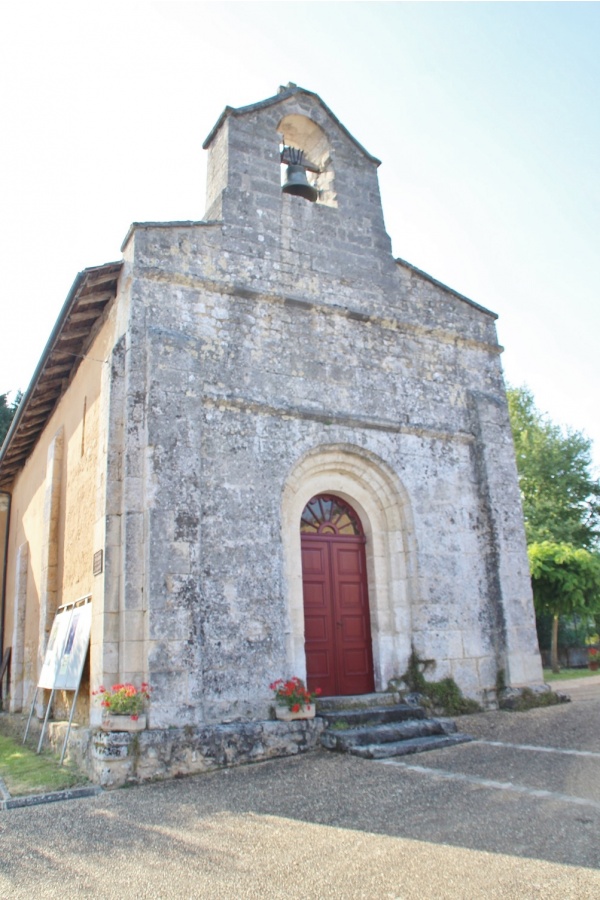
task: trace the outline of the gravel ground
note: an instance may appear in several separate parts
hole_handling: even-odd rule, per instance
[[[0,898],[198,898],[349,898],[515,898],[590,898],[600,894],[600,678],[594,696],[579,699],[571,681],[572,704],[524,713],[492,713],[459,719],[459,727],[484,740],[594,752],[599,757],[498,748],[485,744],[468,744],[403,759],[399,766],[322,752],[195,777],[112,792],[92,798],[0,813]],[[478,779],[510,786],[495,787]],[[541,785],[549,794],[534,794]]]

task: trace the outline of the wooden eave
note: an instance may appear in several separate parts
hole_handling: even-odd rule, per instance
[[[107,306],[116,295],[122,262],[113,262],[101,266],[85,269],[77,275],[69,293],[29,386],[20,403],[0,452],[0,488],[8,488],[34,448],[40,435],[74,375],[84,355],[95,328]]]

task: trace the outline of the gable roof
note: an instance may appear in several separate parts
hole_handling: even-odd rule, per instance
[[[230,116],[237,117],[280,103],[296,95],[308,96],[317,102],[340,129],[352,142],[364,156],[378,166],[381,164],[381,160],[369,153],[341,122],[317,94],[300,87],[290,81],[286,87],[280,87],[278,94],[257,103],[238,108],[226,106],[213,128],[203,143],[203,149],[207,149],[225,120]]]
[[[81,362],[93,328],[109,303],[116,295],[118,279],[124,263],[115,262],[85,269],[76,276],[29,386],[21,401],[0,451],[0,487],[8,487],[34,448],[41,433]]]

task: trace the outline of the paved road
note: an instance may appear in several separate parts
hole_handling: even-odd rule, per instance
[[[460,726],[477,736],[478,742],[384,763],[320,752],[171,782],[106,793],[94,798],[0,813],[0,898],[8,898],[190,898],[287,898],[348,898],[545,898],[588,898],[600,896],[600,677],[564,686],[574,697],[572,704],[526,713],[493,713],[461,719]]]
[[[600,698],[600,674],[598,675],[590,676],[579,679],[555,682],[553,686],[555,690],[563,691],[569,694],[573,700],[592,700]]]

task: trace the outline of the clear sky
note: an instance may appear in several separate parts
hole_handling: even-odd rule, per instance
[[[120,245],[131,221],[197,219],[203,217],[206,159],[200,146],[225,105],[242,106],[269,97],[290,80],[317,93],[368,151],[384,161],[379,171],[385,217],[395,253],[499,315],[498,329],[507,381],[531,387],[538,405],[557,422],[586,432],[594,440],[596,461],[600,463],[599,267],[600,227],[600,3],[228,2],[3,3],[0,13],[1,190],[0,239],[3,285],[0,325],[0,392],[26,388],[77,271],[120,258]]]

